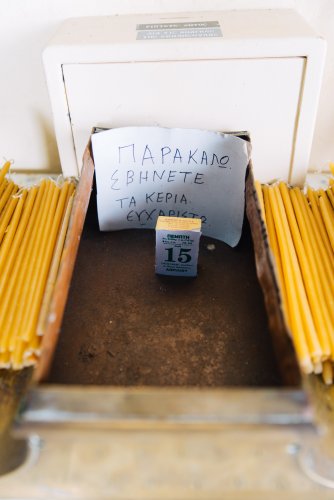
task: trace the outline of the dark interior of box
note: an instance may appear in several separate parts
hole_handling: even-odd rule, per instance
[[[199,386],[203,387],[236,386],[276,386],[282,384],[273,350],[262,293],[256,275],[253,248],[248,222],[245,218],[241,242],[234,249],[219,241],[202,236],[200,244],[198,276],[194,278],[159,276],[155,274],[155,232],[151,230],[129,230],[114,232],[100,232],[97,223],[96,197],[93,191],[91,198],[80,245],[56,352],[47,382],[65,384],[105,384],[119,386]]]

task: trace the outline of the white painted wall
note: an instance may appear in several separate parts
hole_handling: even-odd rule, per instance
[[[53,130],[52,118],[41,60],[42,50],[63,20],[70,17],[156,12],[198,11],[204,10],[284,8],[293,8],[299,12],[319,34],[328,41],[328,54],[311,158],[309,168],[314,169],[326,169],[330,160],[334,160],[334,0],[97,0],[0,0],[0,58],[1,64],[0,93],[0,158],[14,158],[15,167],[51,171],[59,170],[59,160]]]

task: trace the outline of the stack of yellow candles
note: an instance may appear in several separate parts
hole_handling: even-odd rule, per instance
[[[297,187],[290,187],[282,182],[275,185],[261,185],[256,181],[256,187],[264,219],[275,264],[277,278],[281,294],[283,313],[290,331],[301,369],[306,374],[314,373],[321,374],[326,384],[333,384],[334,340],[334,182],[332,178],[327,189],[314,190],[309,187],[306,192]]]
[[[35,364],[40,354],[40,347],[53,287],[58,271],[69,220],[75,189],[74,181],[69,180],[55,182],[49,178],[30,188],[20,188],[12,181],[7,178],[11,162],[6,162],[0,171],[0,368],[18,369]]]

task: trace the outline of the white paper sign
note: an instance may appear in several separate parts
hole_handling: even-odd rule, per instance
[[[245,174],[249,159],[247,141],[233,135],[190,129],[171,129],[156,127],[126,127],[98,132],[92,135],[92,144],[96,175],[98,217],[101,231],[137,228],[154,228],[158,215],[198,218],[202,219],[202,233],[235,246],[240,239],[244,213]]]

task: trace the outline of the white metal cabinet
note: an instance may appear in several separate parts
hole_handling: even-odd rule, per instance
[[[73,19],[66,22],[44,53],[44,59],[62,165],[65,173],[74,175],[80,170],[83,151],[93,126],[115,127],[137,125],[154,125],[228,131],[247,130],[251,135],[253,146],[253,163],[256,177],[263,181],[281,178],[296,183],[303,183],[306,173],[311,145],[326,44],[315,35],[294,11],[275,11],[251,11],[217,12],[178,15],[150,16],[129,16]],[[223,36],[207,38],[137,40],[138,24],[160,22],[178,22],[191,21],[219,21]]]

